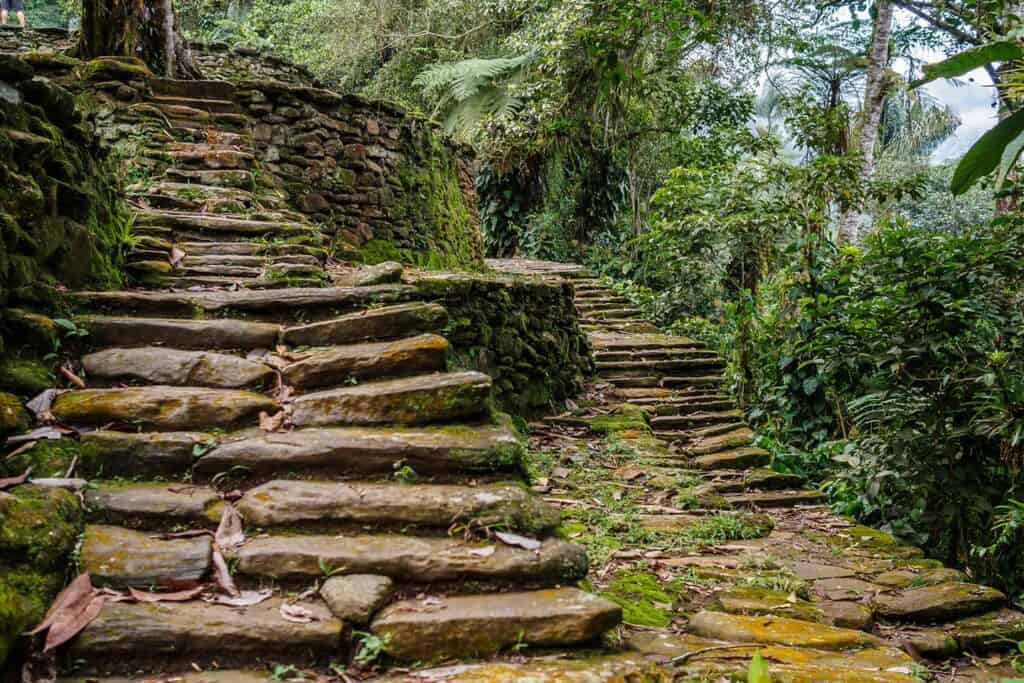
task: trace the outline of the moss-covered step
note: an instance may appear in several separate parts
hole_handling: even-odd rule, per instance
[[[84,291],[71,294],[72,300],[84,307],[117,311],[135,311],[193,318],[204,313],[227,313],[233,311],[248,314],[295,320],[326,313],[333,316],[381,304],[405,302],[414,299],[417,293],[416,288],[404,285],[380,285],[369,287],[295,287],[286,289],[188,292],[106,291]]]
[[[146,432],[99,429],[81,434],[78,443],[65,439],[54,442],[58,447],[65,444],[73,446],[69,458],[77,455],[81,473],[93,475],[113,472],[121,476],[141,475],[156,476],[170,475],[177,476],[186,475],[197,453],[207,450],[216,443],[217,437],[205,432],[193,431]],[[40,442],[35,449],[53,447],[49,442]]]
[[[298,426],[405,424],[418,424],[484,416],[489,410],[491,378],[479,372],[460,372],[432,374],[400,379],[381,381],[312,393],[297,397],[292,404],[292,422]]]
[[[153,210],[138,210],[136,214],[136,227],[143,228],[153,226],[204,232],[227,233],[251,236],[301,234],[312,232],[311,226],[302,223],[248,219],[214,214]]]
[[[254,253],[250,255],[244,254],[221,254],[187,255],[182,262],[182,266],[186,268],[193,267],[228,266],[239,266],[257,268],[263,268],[268,262],[268,257]],[[319,262],[313,257],[306,257],[314,265]]]
[[[191,129],[203,129],[209,127],[215,127],[232,131],[245,131],[250,121],[246,116],[238,113],[224,112],[212,112],[195,107],[158,101],[154,104],[165,114],[172,125],[178,128]]]
[[[386,641],[385,651],[395,659],[426,662],[455,658],[487,656],[513,646],[564,647],[594,640],[621,622],[622,607],[605,599],[574,588],[499,594],[416,599],[398,602],[386,608],[373,621],[371,630]]]
[[[709,429],[700,431],[704,433],[696,434],[692,432],[687,433],[686,440],[677,446],[681,451],[693,456],[699,456],[720,453],[727,450],[740,448],[749,445],[753,439],[753,432],[748,427],[742,426],[730,430],[724,433],[715,433]]]
[[[175,525],[208,526],[215,523],[218,518],[221,499],[217,492],[207,487],[159,482],[151,482],[132,484],[111,484],[92,482],[92,486],[84,492],[88,519],[135,528],[160,528]]]
[[[695,347],[664,347],[662,348],[627,350],[615,350],[595,351],[594,356],[596,362],[645,361],[719,359],[717,354],[707,349]]]
[[[174,147],[164,150],[163,154],[170,158],[175,167],[193,169],[251,169],[255,164],[255,158],[251,153],[242,151],[231,146],[201,143],[175,143]]]
[[[202,579],[211,568],[212,537],[208,536],[162,540],[147,533],[109,525],[88,525],[86,529],[81,551],[81,562],[83,570],[89,573],[94,583],[99,585],[148,587],[152,585],[170,582],[196,581]]]
[[[174,272],[184,278],[198,278],[208,276],[217,277],[246,278],[256,280],[263,276],[264,270],[263,263],[255,267],[251,266],[227,264],[197,265],[184,264]]]
[[[310,612],[312,620],[307,623],[288,620],[281,616],[282,599],[273,598],[254,606],[239,608],[194,601],[182,603],[106,603],[100,615],[72,642],[70,650],[73,657],[86,660],[88,668],[101,673],[138,671],[143,664],[166,671],[185,670],[215,660],[222,666],[241,663],[251,666],[261,659],[287,655],[288,661],[311,661],[336,656],[339,649],[343,626],[321,602],[299,602],[299,606]]]
[[[619,371],[635,371],[652,372],[661,374],[672,373],[677,376],[681,373],[697,373],[702,374],[723,368],[724,364],[719,358],[679,358],[675,359],[654,360],[644,359],[617,361],[596,361],[597,370],[603,375]]]
[[[691,616],[688,626],[689,632],[701,637],[734,642],[812,648],[822,650],[852,650],[878,647],[884,643],[880,639],[858,630],[839,628],[793,618],[773,616],[750,616],[709,611],[703,611]]]
[[[264,207],[278,208],[282,201],[277,195],[266,193],[258,194],[249,190],[236,187],[213,185],[204,185],[163,180],[155,183],[129,188],[129,196],[144,197],[148,205],[157,208],[190,211],[206,210],[225,214],[230,208],[242,213]]]
[[[580,546],[549,537],[534,551],[498,542],[478,542],[446,537],[417,537],[394,534],[373,535],[274,535],[254,537],[235,552],[238,572],[247,576],[279,579],[306,580],[334,572],[384,575],[396,581],[416,584],[440,581],[496,580],[528,584],[540,583],[553,584],[569,583],[584,578],[588,565],[586,553]]]
[[[725,500],[731,505],[738,508],[745,507],[764,509],[793,507],[801,505],[819,505],[825,502],[827,498],[823,492],[816,490],[799,490],[793,491],[779,490],[764,492],[749,492],[725,495]]]
[[[520,436],[507,424],[474,423],[465,425],[412,428],[383,427],[315,428],[229,439],[204,453],[194,465],[195,476],[203,479],[239,466],[252,475],[304,472],[338,477],[381,473],[391,474],[403,467],[414,473],[429,474],[510,470],[517,466],[524,451]]]
[[[302,359],[287,365],[280,371],[285,383],[301,390],[338,385],[354,381],[361,381],[387,377],[398,377],[438,372],[445,368],[448,343],[445,338],[434,334],[424,334],[392,341],[365,343],[314,349],[301,353]]]
[[[705,348],[704,344],[691,339],[658,333],[644,334],[627,334],[605,331],[599,331],[590,335],[591,342],[596,351],[607,350],[656,350]]]
[[[990,610],[1005,603],[1007,598],[1003,593],[995,589],[977,584],[959,582],[904,589],[892,594],[877,595],[873,600],[873,606],[877,615],[885,619],[924,623],[949,620],[972,615]]]
[[[280,407],[275,401],[258,393],[236,390],[165,386],[156,386],[77,390],[59,395],[54,402],[51,411],[55,418],[67,424],[90,425],[125,424],[174,431],[217,427],[222,428],[254,421],[259,412],[276,412]]]
[[[472,486],[458,485],[274,480],[248,490],[236,506],[248,523],[261,527],[285,526],[327,528],[333,525],[361,525],[390,528],[411,525],[448,529],[454,525],[480,529],[493,526],[500,526],[532,533],[548,532],[559,524],[561,517],[557,511],[523,487],[512,484],[496,484]]]
[[[256,184],[253,174],[246,170],[195,170],[170,168],[165,171],[164,176],[169,181],[178,183],[237,188],[244,189],[253,189]]]
[[[235,88],[231,83],[221,80],[184,80],[157,78],[148,78],[148,83],[154,95],[154,99],[164,97],[192,98],[210,100],[233,101],[235,94]]]
[[[276,376],[275,370],[266,364],[229,354],[150,346],[134,348],[112,348],[85,355],[81,360],[89,380],[97,379],[107,382],[127,382],[182,386],[212,387],[229,389],[262,387]]]
[[[89,332],[89,342],[96,345],[143,346],[158,343],[181,349],[238,349],[273,348],[277,342],[281,327],[275,324],[226,319],[192,320],[103,316],[81,316],[76,322]]]
[[[366,310],[338,317],[327,321],[285,328],[282,334],[282,342],[292,345],[321,346],[375,340],[384,340],[417,334],[435,332],[444,328],[448,321],[448,314],[444,307],[430,303],[409,303]]]

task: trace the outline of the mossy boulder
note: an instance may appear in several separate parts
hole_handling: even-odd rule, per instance
[[[31,397],[53,386],[55,379],[48,366],[40,361],[29,358],[21,358],[9,355],[0,357],[0,390],[8,391],[18,395]]]
[[[27,411],[22,405],[18,397],[6,392],[0,392],[0,437],[24,431],[30,426],[31,418]]]
[[[664,627],[670,623],[673,604],[679,592],[683,587],[681,583],[670,582],[664,585],[654,573],[641,570],[621,570],[600,595],[605,598],[621,606],[623,610],[623,621],[628,624],[643,626]]]
[[[76,547],[82,528],[82,512],[78,499],[69,491],[24,485],[7,492],[0,492],[0,664],[4,663],[18,635],[41,619],[51,601],[63,584],[67,562]]]
[[[19,344],[41,351],[49,350],[55,347],[60,337],[58,325],[52,318],[36,312],[21,308],[8,308],[0,312],[0,333],[12,340],[17,340]]]

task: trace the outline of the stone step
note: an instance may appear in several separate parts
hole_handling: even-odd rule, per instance
[[[1006,601],[1006,595],[991,587],[971,583],[957,582],[928,586],[911,587],[889,594],[876,595],[872,600],[872,606],[876,614],[886,620],[919,623],[930,623],[965,617],[991,610],[1004,605]]]
[[[738,472],[734,471],[712,472],[710,482],[714,487],[716,491],[722,494],[739,493],[745,491],[776,491],[797,488],[804,483],[803,478],[797,475],[776,472],[772,470],[758,468]]]
[[[121,476],[173,477],[179,479],[187,476],[196,454],[207,450],[218,441],[213,434],[198,431],[156,432],[124,431],[102,428],[94,431],[83,432],[79,436],[81,458],[78,465],[79,472],[86,476],[97,476],[114,472]]]
[[[724,364],[721,359],[713,357],[704,357],[702,358],[646,359],[639,359],[616,361],[597,361],[595,365],[599,372],[606,373],[617,371],[635,371],[645,373],[653,372],[662,373],[701,370],[705,371],[723,368]]]
[[[628,388],[644,388],[659,387],[661,378],[656,375],[649,375],[645,376],[635,375],[624,375],[617,372],[608,374],[599,374],[601,379],[611,383],[617,388],[621,387]]]
[[[96,378],[108,382],[122,382],[182,386],[212,387],[229,389],[258,388],[269,385],[276,376],[274,369],[266,364],[227,354],[151,346],[132,348],[113,348],[86,355],[81,359],[89,380]]]
[[[207,452],[195,462],[194,471],[199,480],[239,467],[252,475],[310,473],[336,477],[372,474],[391,474],[403,466],[422,474],[503,471],[516,469],[524,450],[520,437],[509,425],[503,423],[414,428],[349,428],[305,429],[239,438],[229,438]]]
[[[420,293],[415,287],[404,285],[379,285],[366,287],[354,287],[292,288],[280,290],[249,291],[165,292],[130,291],[82,291],[71,293],[71,298],[80,306],[111,311],[125,311],[194,317],[197,311],[222,314],[231,311],[280,319],[315,319],[317,315],[329,314],[333,317],[346,310],[365,309],[375,305],[401,302],[412,299]]]
[[[162,540],[148,533],[117,526],[91,524],[86,526],[80,556],[82,570],[89,573],[94,584],[121,588],[131,586],[140,587],[203,580],[212,569],[212,537],[208,535]]]
[[[385,640],[387,654],[399,660],[428,662],[453,658],[484,657],[512,647],[566,647],[595,640],[621,622],[622,607],[612,602],[573,587],[547,590],[500,594],[414,599],[397,602],[386,608],[374,619],[370,630]]]
[[[251,170],[255,164],[255,157],[250,153],[227,147],[221,147],[199,143],[178,143],[191,147],[177,150],[164,150],[164,154],[168,156],[175,168],[184,169],[235,170]]]
[[[780,490],[782,491],[758,492],[752,492],[726,495],[725,499],[736,508],[747,507],[764,509],[787,508],[802,505],[816,505],[824,503],[828,498],[823,492],[810,490],[792,491]]]
[[[182,261],[183,267],[234,266],[239,266],[257,268],[261,268],[269,262],[266,256],[254,254],[217,254],[191,255],[187,255]],[[312,260],[317,263],[313,257],[304,257]]]
[[[162,94],[150,98],[151,102],[162,108],[169,106],[174,107],[185,107],[199,110],[214,114],[240,114],[240,106],[232,100],[223,98],[198,97],[193,95],[182,95]]]
[[[595,350],[656,350],[705,348],[703,344],[687,338],[658,333],[652,334],[639,334],[635,335],[610,332],[604,332],[593,335],[591,340]]]
[[[211,127],[199,128],[188,126],[182,126],[172,122],[168,132],[175,140],[184,141],[202,141],[211,143],[235,145],[250,149],[253,145],[253,138],[250,130],[230,130]]]
[[[489,409],[492,382],[488,376],[478,372],[461,372],[424,375],[402,379],[382,381],[322,391],[297,397],[292,404],[292,422],[298,426],[407,424],[418,424],[476,417],[486,414]]]
[[[286,328],[281,335],[285,344],[317,346],[352,343],[371,340],[384,340],[409,335],[441,331],[447,324],[448,318],[447,311],[438,304],[417,302],[371,309],[338,317],[327,321]]]
[[[587,327],[602,328],[606,327],[615,329],[632,328],[638,326],[645,326],[651,324],[644,321],[638,316],[627,316],[618,317],[609,317],[591,316],[581,317],[579,322],[582,326]]]
[[[129,425],[167,431],[200,429],[210,427],[224,428],[254,421],[260,412],[275,413],[280,407],[271,399],[258,393],[236,390],[165,386],[147,386],[118,388],[77,390],[61,394],[55,399],[51,411],[55,418],[61,422],[73,425]]]
[[[260,278],[232,276],[202,275],[180,275],[163,277],[145,282],[147,285],[153,288],[181,290],[191,290],[206,289],[210,290],[243,288],[248,289],[272,289],[287,286],[287,283],[277,282]]]
[[[688,413],[684,415],[669,415],[653,417],[649,422],[654,430],[670,430],[683,429],[705,425],[724,423],[734,423],[743,419],[743,411],[735,410],[716,412],[706,412],[700,411]]]
[[[734,408],[734,402],[728,399],[714,399],[708,398],[703,400],[687,401],[662,401],[654,400],[642,402],[638,400],[631,402],[644,408],[655,416],[686,416],[694,413],[723,411],[727,412]]]
[[[718,388],[724,384],[724,378],[719,375],[696,375],[694,376],[681,376],[663,377],[661,380],[661,386],[667,388],[680,390],[684,390],[694,388]]]
[[[765,467],[771,464],[771,457],[770,453],[762,449],[754,447],[743,447],[739,448],[724,448],[715,452],[698,455],[686,461],[688,465],[697,469],[707,470],[718,469],[735,469],[742,470],[757,467]]]
[[[309,623],[297,623],[281,617],[282,599],[272,598],[254,606],[239,608],[194,601],[179,603],[150,603],[106,602],[99,616],[86,627],[70,646],[71,656],[85,660],[86,665],[99,673],[138,672],[143,661],[150,670],[177,671],[214,662],[221,666],[252,665],[253,661],[280,657],[298,663],[336,657],[339,649],[344,625],[319,601],[298,603],[314,617]]]
[[[581,327],[586,331],[590,333],[613,332],[623,334],[639,334],[652,333],[657,331],[657,327],[648,322],[641,322],[637,321],[625,322],[603,321],[599,324],[589,323],[583,323],[581,320]]]
[[[582,319],[598,321],[633,320],[642,318],[642,312],[634,307],[622,307],[594,309],[593,308],[580,310]]]
[[[596,351],[593,356],[598,362],[656,360],[718,358],[718,354],[706,349],[687,347],[683,348],[673,348],[628,350]]]
[[[124,484],[93,481],[84,494],[88,518],[92,521],[118,525],[131,528],[163,528],[180,525],[194,528],[215,525],[220,517],[221,498],[211,487],[155,482]]]
[[[229,233],[252,236],[273,235],[300,235],[313,233],[313,228],[308,224],[236,218],[212,214],[151,210],[136,211],[136,225],[141,227],[154,226],[181,229]]]
[[[152,185],[129,188],[129,195],[141,199],[154,207],[185,211],[219,213],[232,208],[238,211],[248,211],[256,209],[269,208],[280,210],[282,202],[277,196],[269,194],[258,195],[247,190],[234,187],[165,181],[161,181]]]
[[[155,96],[162,97],[208,100],[220,100],[233,101],[235,92],[235,86],[227,81],[217,80],[182,80],[158,78],[151,78],[148,82]]]
[[[234,132],[247,131],[249,124],[249,119],[244,115],[238,113],[224,112],[213,112],[184,104],[180,104],[156,101],[154,105],[165,114],[173,126],[184,129],[202,129],[210,127],[215,127]]]
[[[713,424],[709,426],[693,427],[687,429],[667,431],[663,430],[655,430],[655,436],[680,444],[700,444],[710,438],[716,437],[747,427],[740,419],[718,424]]]
[[[225,278],[240,278],[254,280],[258,280],[264,275],[264,269],[262,265],[258,267],[228,264],[195,265],[183,264],[183,266],[175,272],[180,273],[181,277],[188,278],[218,277]]]
[[[389,377],[398,377],[438,372],[445,368],[448,343],[444,337],[432,334],[425,334],[393,341],[366,343],[315,349],[303,354],[303,359],[285,366],[281,371],[283,382],[300,390],[340,385],[354,380],[361,381]]]
[[[255,186],[255,178],[249,170],[195,170],[171,168],[165,171],[164,176],[167,180],[176,183],[193,183],[198,185],[228,187],[252,190]]]
[[[275,480],[248,490],[236,505],[247,524],[265,528],[280,527],[314,528],[325,531],[356,526],[399,529],[405,534],[409,526],[442,529],[448,529],[457,524],[478,530],[497,525],[535,534],[550,531],[560,523],[560,513],[524,488],[514,484],[493,484],[474,486],[456,485]]]
[[[593,300],[576,301],[575,308],[580,315],[585,317],[591,314],[626,308],[631,303],[623,299],[591,299]]]
[[[689,632],[702,637],[735,642],[810,648],[820,650],[847,651],[882,646],[884,641],[858,630],[839,628],[785,617],[771,616],[749,616],[706,611],[702,611],[691,616],[687,627]]]
[[[334,568],[350,574],[370,574],[386,576],[400,583],[420,584],[457,581],[499,581],[520,584],[551,584],[572,583],[586,576],[588,563],[586,553],[580,546],[558,539],[547,538],[537,550],[527,550],[498,542],[472,541],[446,537],[417,537],[388,534],[372,535],[265,535],[252,538],[233,554],[239,574],[250,577],[301,581],[318,577]]]
[[[234,241],[230,242],[208,241],[182,241],[176,245],[188,255],[208,255],[212,256],[221,255],[261,255],[272,258],[295,257],[311,257],[321,263],[325,261],[328,253],[323,248],[305,244],[292,243],[268,244],[257,242],[244,242]]]

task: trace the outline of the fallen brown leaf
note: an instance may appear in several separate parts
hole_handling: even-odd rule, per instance
[[[540,541],[513,533],[498,531],[494,533],[495,537],[507,545],[519,547],[528,550],[538,550],[542,545]]]
[[[214,574],[215,580],[219,588],[225,593],[234,598],[238,598],[241,594],[234,582],[227,564],[219,548],[215,544],[212,554],[212,560],[214,567]]]
[[[313,622],[314,618],[312,612],[308,609],[300,605],[282,602],[279,609],[281,617],[288,621],[295,623],[300,623],[304,624]]]
[[[86,383],[68,367],[64,365],[59,367],[59,372],[70,382],[80,389],[86,389]]]
[[[225,503],[223,506],[221,519],[215,534],[215,540],[218,546],[222,548],[232,548],[240,545],[245,542],[245,537],[242,524],[242,517],[231,503]]]
[[[139,602],[147,603],[168,602],[183,602],[191,600],[195,598],[205,590],[205,586],[199,586],[190,590],[162,593],[144,591],[129,587],[127,591]]]
[[[272,416],[265,412],[261,412],[259,415],[259,425],[261,430],[268,432],[273,432],[280,431],[283,426],[286,415],[284,411],[280,411]]]
[[[28,467],[22,474],[14,477],[0,479],[0,491],[20,485],[26,482],[31,474],[32,468]]]
[[[74,637],[101,612],[104,602],[104,597],[94,589],[88,574],[84,573],[71,582],[57,597],[41,623],[28,634],[33,635],[48,629],[43,652],[48,652]]]
[[[206,598],[207,602],[236,607],[245,607],[258,604],[270,598],[273,592],[270,588],[257,591],[253,590],[242,590],[237,597],[233,597],[220,594]]]

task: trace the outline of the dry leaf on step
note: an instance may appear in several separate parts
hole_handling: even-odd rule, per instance
[[[212,554],[212,562],[214,566],[214,578],[219,588],[226,594],[236,598],[240,597],[241,593],[236,586],[230,573],[226,560],[218,547],[214,546]]]
[[[508,545],[513,546],[520,547],[527,550],[538,550],[542,545],[540,541],[513,533],[499,531],[494,534],[499,540]]]
[[[284,423],[286,415],[284,411],[280,411],[272,416],[265,412],[261,412],[259,416],[259,425],[261,430],[268,432],[273,432],[280,431]]]
[[[231,503],[225,503],[223,506],[221,519],[215,534],[215,540],[218,546],[222,548],[232,548],[240,545],[245,542],[245,537],[242,524],[242,517]]]
[[[129,587],[128,590],[131,595],[136,601],[145,603],[168,602],[182,602],[191,600],[195,598],[205,590],[205,586],[199,586],[193,589],[163,593],[144,591]]]
[[[272,589],[264,589],[262,590],[242,590],[237,597],[233,597],[219,594],[206,599],[207,602],[236,607],[246,607],[258,604],[270,598],[273,593]]]
[[[311,623],[314,619],[312,612],[308,609],[300,605],[283,602],[279,607],[280,614],[285,620],[296,623]]]
[[[58,595],[41,624],[31,631],[29,635],[48,630],[43,651],[47,652],[70,640],[98,616],[103,607],[104,597],[92,586],[90,576],[86,573],[78,577]]]
[[[469,550],[469,554],[474,556],[481,557],[487,557],[493,555],[495,551],[495,546],[487,546],[486,547],[478,548]]]
[[[87,384],[66,365],[62,365],[59,369],[59,371],[67,380],[80,389],[85,389]]]
[[[172,249],[170,253],[170,263],[172,267],[176,269],[179,267],[186,255],[184,251],[179,248],[175,246]]]
[[[26,404],[26,408],[32,412],[38,421],[43,422],[52,420],[52,416],[49,411],[57,394],[57,390],[52,388],[44,391],[35,397]]]
[[[20,475],[12,477],[0,479],[0,491],[20,485],[26,482],[31,474],[32,468],[29,467]]]

